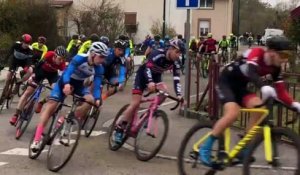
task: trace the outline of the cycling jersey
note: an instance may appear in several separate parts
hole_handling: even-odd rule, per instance
[[[180,67],[180,64],[176,61],[167,60],[166,55],[166,51],[162,49],[157,49],[159,50],[154,50],[148,55],[147,62],[141,66],[139,68],[136,74],[133,91],[131,92],[134,94],[142,94],[145,89],[146,89],[148,83],[151,82],[158,83],[162,81],[161,78],[163,72],[169,70],[173,69],[174,88],[177,95],[177,96],[181,95],[180,75],[179,71]]]
[[[161,40],[158,42],[154,40],[151,40],[149,46],[150,47],[153,49],[160,49],[164,48],[164,42]]]
[[[88,94],[89,94],[89,89],[83,85],[85,79],[90,77],[93,76],[94,87],[93,88],[93,95],[96,100],[100,99],[101,95],[100,87],[103,73],[104,73],[104,69],[101,65],[95,66],[90,66],[88,63],[88,55],[84,54],[79,54],[74,57],[68,66],[67,69],[63,72],[62,76],[55,85],[55,86],[51,92],[50,98],[57,101],[63,101],[63,100],[65,96],[62,90],[63,90],[65,84],[70,84],[74,89],[74,93],[81,96]]]
[[[19,67],[23,67],[23,68],[30,65],[32,60],[33,54],[33,53],[31,49],[32,48],[28,48],[24,49],[21,42],[17,41],[11,48],[9,51],[8,55],[6,56],[6,60],[9,60],[10,56],[14,56],[13,57],[11,60],[10,67],[9,65],[9,70],[15,70]]]
[[[227,48],[229,46],[229,42],[225,39],[226,40],[221,39],[223,40],[219,41],[219,47],[222,48]]]
[[[40,43],[36,42],[31,45],[31,46],[33,50],[34,55],[33,57],[34,61],[36,58],[36,62],[40,60],[42,58],[43,58],[46,53],[47,53],[48,49],[46,45],[44,43],[40,49],[39,44]]]
[[[229,44],[230,48],[236,48],[237,47],[237,43],[236,39],[238,39],[234,36],[233,36],[229,38]]]
[[[117,81],[121,84],[125,82],[126,78],[126,65],[125,58],[123,57],[116,57],[114,52],[114,48],[110,48],[109,50],[109,54],[106,59],[104,64],[103,65],[105,68],[105,78],[112,83],[117,79]],[[117,71],[119,71],[119,75],[117,75]],[[118,76],[120,77],[117,77]]]
[[[78,52],[78,54],[87,53],[92,44],[92,41],[90,40],[88,40],[84,42],[81,46]]]
[[[250,82],[255,83],[256,87],[261,88],[265,84],[261,78],[262,76],[271,75],[272,79],[274,83],[278,98],[287,104],[290,105],[293,101],[285,88],[285,85],[282,79],[281,74],[281,68],[273,66],[267,64],[264,57],[265,51],[261,48],[254,48],[246,51],[242,56],[246,59],[234,62],[226,66],[222,72],[219,79],[219,83],[217,87],[217,91],[222,103],[232,102],[236,102],[241,105],[241,106],[245,104],[245,100],[247,100],[247,97],[254,94],[247,90],[247,84]]]
[[[205,40],[203,44],[206,50],[206,46],[207,48],[206,52],[208,53],[215,52],[216,52],[216,47],[217,41],[215,39],[209,38],[206,40]]]
[[[55,52],[53,51],[48,51],[45,55],[43,61],[42,66],[41,64],[42,69],[46,71],[47,72],[57,72],[58,70],[62,71],[64,70],[66,66],[65,62],[63,62],[59,65],[57,65],[54,61]]]

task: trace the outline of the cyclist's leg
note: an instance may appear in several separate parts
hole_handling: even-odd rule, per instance
[[[243,100],[243,103],[246,108],[252,108],[263,103],[261,99],[262,98],[260,98],[254,93],[249,93],[247,96],[246,94]],[[250,115],[249,122],[247,126],[247,131],[248,131],[257,123],[261,116],[261,113],[251,113]]]
[[[90,103],[94,103],[95,101],[93,96],[89,91],[89,89],[79,85],[74,85],[74,92],[76,95],[83,96],[86,101]],[[85,118],[88,111],[91,107],[91,105],[87,103],[82,103],[82,105],[78,106],[75,112],[75,116],[80,120],[83,121]]]

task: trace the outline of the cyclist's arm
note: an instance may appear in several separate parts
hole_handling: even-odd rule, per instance
[[[119,80],[118,80],[120,84],[123,84],[125,82],[126,76],[126,71],[125,60],[123,65],[122,63],[119,68],[120,69],[119,72]],[[120,59],[122,59],[121,57]]]
[[[83,63],[83,58],[77,55],[77,56],[74,57],[64,72],[62,76],[63,82],[65,84],[69,84],[70,82],[71,76],[74,72],[78,66],[79,65]]]
[[[69,52],[70,52],[70,50],[72,47],[74,43],[74,42],[73,38],[69,43],[66,50]]]
[[[174,85],[174,89],[177,96],[182,96],[181,90],[180,77],[180,64],[178,62],[174,62],[173,69],[173,73]]]
[[[93,90],[93,95],[95,99],[95,100],[99,100],[101,96],[101,87],[102,77],[104,70],[105,69],[101,66],[96,66],[98,67],[95,67],[94,85]]]
[[[146,50],[144,55],[147,57],[147,56],[151,51],[152,49],[149,45]]]
[[[131,54],[130,49],[128,46],[125,50],[124,58],[125,56],[126,60],[129,56],[130,58],[130,52]]]
[[[47,46],[45,44],[43,47],[43,53],[41,57],[41,61],[43,59],[48,50]]]
[[[256,87],[260,88],[264,85],[263,81],[258,73],[258,66],[253,63],[247,63],[248,65],[248,71],[246,76],[249,78],[250,82],[253,82]]]
[[[8,60],[9,60],[10,56],[13,55],[16,44],[15,42],[12,47],[11,45],[11,48],[10,48],[8,53],[5,59]]]
[[[78,54],[86,53],[90,47],[91,43],[91,41],[87,41],[83,43],[78,52]]]
[[[285,104],[290,105],[292,104],[294,100],[293,99],[286,88],[285,83],[282,78],[281,73],[281,68],[278,68],[275,73],[272,74],[273,82],[274,80],[274,85],[277,95],[278,99],[284,102]]]
[[[153,64],[152,59],[150,62],[149,60],[146,64],[146,67],[144,71],[144,74],[146,78],[148,83],[153,82],[152,73],[151,68]]]

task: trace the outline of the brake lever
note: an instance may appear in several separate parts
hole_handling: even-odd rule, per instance
[[[182,104],[183,103],[183,99],[179,100],[177,100],[177,104],[172,108],[169,109],[172,110],[176,110],[174,109],[178,108],[179,104]]]

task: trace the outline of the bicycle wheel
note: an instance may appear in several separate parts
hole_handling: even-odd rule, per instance
[[[13,77],[13,78],[8,87],[8,89],[7,94],[8,94],[6,102],[7,109],[9,109],[9,106],[10,108],[12,101],[13,103],[13,99],[15,95],[13,91],[15,90],[16,86],[16,81],[17,81],[16,77]]]
[[[78,119],[72,116],[69,116],[65,121],[55,132],[51,138],[51,143],[47,156],[47,168],[51,171],[56,172],[58,171],[66,165],[71,158],[76,149],[78,142],[80,138],[80,133],[81,127],[79,123]]]
[[[22,134],[23,135],[27,128],[32,118],[33,114],[33,109],[35,109],[36,104],[34,99],[33,98],[30,102],[26,103],[22,112],[19,117],[19,120],[17,122],[16,129],[16,133],[15,137],[17,140],[21,138]]]
[[[248,155],[244,158],[243,165],[243,174],[246,175],[260,174],[269,175],[274,175],[278,174],[283,175],[300,175],[300,143],[299,136],[295,132],[290,129],[286,128],[272,128],[271,130],[273,153],[273,162],[266,162],[264,154],[264,138],[262,134],[256,137],[256,138],[248,147]],[[253,155],[256,159],[255,162],[251,163],[251,158]]]
[[[206,60],[202,60],[201,63],[201,73],[203,78],[206,78],[207,77],[207,73],[206,68],[207,67]],[[205,59],[205,58],[204,57],[204,59]]]
[[[96,124],[100,114],[100,110],[96,109],[95,110],[93,106],[91,110],[91,111],[86,118],[83,124],[82,128],[84,129],[85,135],[87,137],[89,137],[91,134]]]
[[[127,108],[130,105],[128,104],[125,105],[120,109],[115,118],[110,129],[109,134],[109,146],[110,150],[115,151],[116,151],[121,148],[124,143],[125,143],[128,138],[128,134],[126,132],[124,138],[122,142],[123,143],[118,144],[116,143],[114,138],[115,134],[115,129],[116,123],[121,115]]]
[[[135,154],[138,160],[145,161],[147,161],[153,158],[159,151],[163,145],[167,137],[169,128],[169,122],[167,116],[167,115],[163,110],[158,110],[154,112],[153,117],[153,122],[151,130],[151,134],[146,133],[148,122],[146,119],[140,128],[136,138],[135,139]],[[154,132],[156,132],[156,135],[154,135]]]
[[[202,123],[198,123],[191,128],[186,134],[183,139],[180,146],[178,154],[177,161],[178,170],[180,175],[197,175],[206,173],[209,170],[203,165],[202,165],[199,159],[199,153],[194,151],[193,150],[193,145],[210,132],[212,131],[213,124],[208,122],[200,122]],[[218,141],[216,141],[213,146],[212,151],[212,157],[216,157],[217,155],[219,146]],[[200,142],[200,146],[201,148],[201,144]]]

